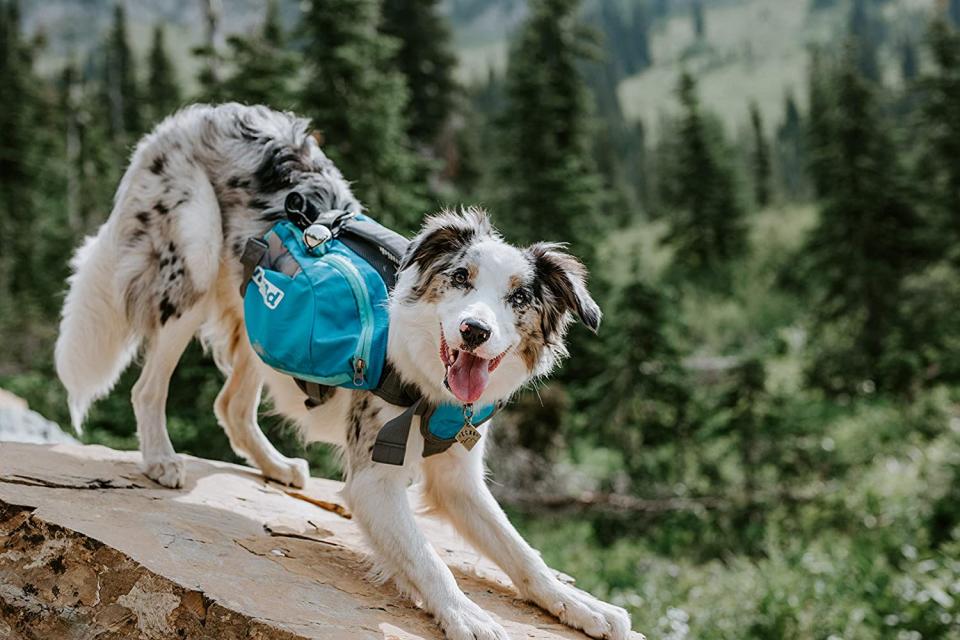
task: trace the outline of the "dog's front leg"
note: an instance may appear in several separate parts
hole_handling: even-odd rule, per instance
[[[435,617],[449,640],[508,640],[504,629],[460,590],[451,572],[418,528],[411,512],[406,493],[409,472],[403,468],[365,462],[360,462],[359,468],[352,467],[343,493],[356,520],[364,531],[375,554],[375,559],[381,572],[393,578],[400,588],[422,601],[423,608]]]
[[[522,596],[556,616],[566,625],[582,630],[592,637],[613,640],[624,640],[628,636],[631,624],[626,610],[601,601],[589,594],[562,582],[513,527],[489,491],[484,481],[481,445],[470,452],[456,446],[444,454],[427,459],[424,464],[425,478],[425,497],[429,505],[445,516],[462,535],[482,553],[491,559],[507,573]]]

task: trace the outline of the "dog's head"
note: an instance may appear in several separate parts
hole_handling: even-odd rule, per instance
[[[481,209],[466,209],[459,213],[447,212],[429,218],[407,251],[391,301],[390,356],[402,377],[417,384],[432,400],[487,404],[507,398],[528,381],[549,372],[566,351],[563,341],[568,327],[574,316],[596,332],[602,315],[586,288],[586,269],[578,260],[564,251],[562,244],[540,243],[521,249],[504,242]]]

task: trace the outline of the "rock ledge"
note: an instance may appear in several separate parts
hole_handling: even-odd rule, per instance
[[[137,454],[95,446],[0,443],[0,638],[14,640],[145,639],[264,640],[384,638],[403,640],[443,637],[431,619],[387,586],[377,586],[368,580],[363,541],[338,497],[339,483],[316,479],[296,498],[247,467],[188,458],[188,485],[178,492],[160,487],[137,472]],[[503,624],[512,638],[585,638],[538,609],[516,601],[506,576],[465,547],[442,522],[420,517],[422,527],[455,573],[463,590]]]

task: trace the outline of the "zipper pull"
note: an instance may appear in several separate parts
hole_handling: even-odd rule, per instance
[[[364,380],[365,367],[366,363],[362,358],[355,358],[353,366],[354,374],[353,383],[355,386],[359,386],[363,384]]]

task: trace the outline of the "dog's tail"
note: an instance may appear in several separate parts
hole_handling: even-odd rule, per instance
[[[131,326],[118,295],[114,274],[116,262],[114,244],[107,239],[108,229],[105,224],[96,236],[88,237],[79,249],[71,262],[73,273],[69,279],[69,290],[66,297],[55,352],[56,371],[68,394],[69,408],[74,429],[79,433],[88,409],[94,401],[108,393],[135,354],[139,340]]]

